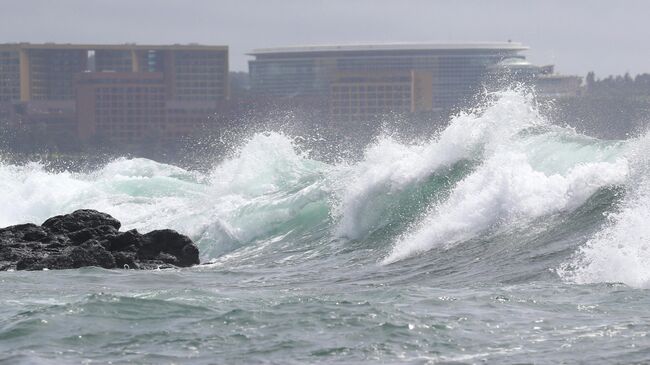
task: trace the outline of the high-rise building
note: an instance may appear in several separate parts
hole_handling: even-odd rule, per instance
[[[512,42],[499,43],[461,43],[342,45],[272,48],[255,50],[249,54],[256,58],[249,62],[249,67],[252,90],[260,95],[282,98],[330,98],[335,90],[332,86],[338,82],[340,73],[352,74],[356,73],[362,78],[372,73],[378,75],[390,73],[401,73],[406,76],[412,71],[424,71],[430,75],[431,85],[431,108],[441,110],[450,109],[468,99],[478,90],[489,67],[507,58],[515,58],[524,59],[520,52],[527,49],[523,44]]]
[[[218,110],[229,97],[228,70],[228,46],[182,45],[147,45],[125,44],[116,45],[82,44],[39,44],[17,43],[13,44],[0,44],[0,102],[9,103],[20,108],[22,124],[37,121],[53,128],[52,132],[75,125],[79,138],[87,139],[98,133],[111,139],[116,143],[136,143],[144,139],[163,136],[169,139],[191,132],[196,125]],[[76,119],[62,122],[63,116]],[[58,122],[49,123],[48,115]]]
[[[200,100],[219,101],[228,98],[228,48],[224,46],[182,45],[163,45],[159,46],[130,44],[110,45],[42,44],[16,43],[18,44],[0,44],[0,93],[3,99],[15,101],[44,100],[59,100],[74,99],[74,75],[83,71],[111,72],[160,72],[164,74],[170,98],[181,100]]]

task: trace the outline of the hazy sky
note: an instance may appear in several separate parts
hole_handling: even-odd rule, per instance
[[[532,62],[540,64],[555,64],[557,70],[563,73],[583,75],[593,69],[599,77],[613,74],[650,72],[650,1],[545,0],[541,1],[505,0],[490,1],[358,0],[182,0],[0,0],[0,42],[56,42],[121,43],[128,42],[161,44],[168,43],[184,43],[225,44],[230,46],[231,70],[246,70],[248,57],[244,53],[255,48],[289,45],[365,42],[505,41],[509,39],[521,42],[532,48],[526,54]]]

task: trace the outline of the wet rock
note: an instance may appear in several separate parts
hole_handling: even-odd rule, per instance
[[[78,210],[70,214],[56,216],[48,219],[42,225],[43,228],[47,228],[54,233],[69,233],[79,231],[86,228],[94,228],[102,226],[111,226],[117,230],[121,227],[121,223],[110,215],[93,210],[85,209],[81,210]]]
[[[121,225],[119,221],[107,214],[92,210],[78,210],[73,213],[50,218],[40,226],[33,224],[23,224],[0,229],[0,271],[13,269],[19,270],[66,269],[94,266],[106,268],[153,269],[160,267],[188,267],[199,263],[199,252],[197,247],[188,237],[169,229],[153,231],[143,235],[135,230],[119,232]]]

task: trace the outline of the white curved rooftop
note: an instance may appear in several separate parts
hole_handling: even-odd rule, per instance
[[[539,67],[532,64],[528,61],[524,59],[520,58],[507,58],[503,60],[496,64],[496,66],[505,67]]]
[[[386,43],[364,44],[317,45],[293,46],[255,49],[248,55],[282,54],[280,53],[307,53],[330,52],[380,51],[415,50],[507,50],[522,51],[530,48],[518,42],[468,42],[460,43],[452,42],[420,43]]]

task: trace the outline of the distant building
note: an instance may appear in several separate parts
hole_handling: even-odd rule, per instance
[[[76,109],[78,124],[78,134],[82,140],[87,140],[95,136],[107,139],[117,144],[124,145],[140,141],[148,137],[159,137],[167,128],[164,111],[165,99],[165,87],[163,74],[156,72],[139,73],[127,72],[96,72],[92,73],[82,73],[77,76],[77,105]]]
[[[20,100],[21,90],[20,63],[20,52],[6,49],[0,49],[0,102]]]
[[[430,72],[422,71],[400,72],[375,72],[362,73],[358,72],[338,72],[331,83],[330,99],[330,114],[336,121],[369,121],[375,119],[379,116],[389,114],[406,114],[432,110],[432,76]]]
[[[341,75],[346,74],[345,78],[352,79],[356,73],[359,79],[368,78],[370,74],[402,74],[404,78],[401,88],[409,89],[407,78],[412,71],[427,72],[430,78],[430,99],[424,104],[435,110],[448,110],[468,100],[478,90],[489,67],[509,58],[525,58],[518,53],[528,48],[521,44],[513,42],[501,43],[458,43],[347,45],[293,47],[261,49],[249,53],[256,59],[248,61],[252,91],[260,95],[282,98],[312,99],[317,98],[328,100],[332,97],[337,97],[327,104],[337,105],[340,96],[338,87],[347,87],[341,84]],[[399,110],[406,104],[390,99],[397,105],[383,104],[377,107]],[[368,88],[372,85],[358,85]],[[332,111],[339,110],[333,106]]]
[[[97,132],[119,143],[133,143],[161,136],[171,139],[191,132],[199,120],[207,121],[207,116],[218,111],[229,97],[228,64],[228,47],[196,45],[147,45],[125,44],[116,45],[80,44],[40,44],[18,43],[0,45],[0,103],[10,103],[20,110],[20,123],[44,123],[54,133],[73,124],[81,139],[87,139]],[[64,116],[75,119],[59,122]]]
[[[535,83],[537,95],[543,98],[552,99],[567,98],[571,98],[580,96],[582,92],[582,77],[571,75],[547,74],[541,74],[537,79]]]
[[[537,96],[541,99],[552,99],[576,97],[580,95],[582,88],[582,77],[576,76],[555,74],[553,65],[537,66],[525,60],[516,58],[508,58],[490,67],[489,79],[491,88],[498,89],[514,82],[522,82],[534,87]]]

